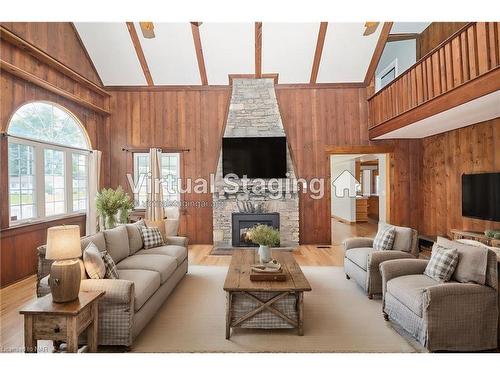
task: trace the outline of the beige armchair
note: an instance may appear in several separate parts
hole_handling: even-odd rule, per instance
[[[428,262],[427,260],[412,259],[394,260],[385,262],[380,265],[383,285],[383,312],[385,320],[391,320],[400,326],[430,351],[474,351],[492,349],[497,347],[498,296],[497,261],[495,253],[489,249],[486,274],[486,284],[450,282],[440,283],[423,274]]]
[[[354,238],[346,239],[343,244],[345,252],[344,265],[345,274],[347,279],[354,279],[363,289],[371,300],[375,294],[382,294],[382,281],[379,269],[379,265],[384,261],[396,259],[414,258],[418,258],[417,232],[410,228],[393,226],[397,229],[393,246],[393,250],[377,251],[373,250],[373,239],[369,238]],[[379,223],[379,228],[387,224],[383,223]]]

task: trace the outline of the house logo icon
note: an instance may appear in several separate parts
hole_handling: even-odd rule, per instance
[[[357,194],[356,194],[358,187],[360,184],[357,180],[348,170],[344,170],[332,183],[332,188],[333,186],[335,196],[338,198],[347,198],[345,197],[355,198]]]

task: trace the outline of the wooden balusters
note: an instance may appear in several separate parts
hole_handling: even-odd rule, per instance
[[[371,129],[453,90],[497,68],[500,64],[500,24],[496,22],[479,22],[470,23],[446,40],[404,72],[388,85],[369,98],[370,128]]]

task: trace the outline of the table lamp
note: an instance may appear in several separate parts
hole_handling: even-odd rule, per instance
[[[81,257],[80,232],[80,227],[77,225],[64,225],[62,226],[56,226],[48,228],[47,235],[46,259],[53,260],[50,271],[49,284],[54,302],[59,303],[72,301],[78,298],[81,279],[81,269],[77,258]]]

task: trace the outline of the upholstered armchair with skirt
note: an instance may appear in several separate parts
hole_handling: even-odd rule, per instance
[[[383,312],[385,320],[391,320],[400,326],[430,351],[473,351],[493,349],[497,347],[498,321],[498,290],[497,259],[495,253],[489,249],[487,257],[487,263],[485,285],[470,282],[464,283],[453,280],[449,282],[438,282],[424,274],[429,260],[411,259],[393,260],[385,262],[380,265],[383,283]]]
[[[417,258],[419,253],[418,246],[417,231],[413,229],[405,227],[392,226],[395,230],[395,234],[392,249],[388,250],[376,251],[373,247],[373,239],[360,237],[347,239],[343,243],[345,252],[344,265],[345,274],[347,279],[352,279],[363,288],[371,300],[375,294],[382,294],[382,280],[379,269],[379,265],[384,261],[396,259]],[[379,230],[391,225],[383,223],[379,223]]]

